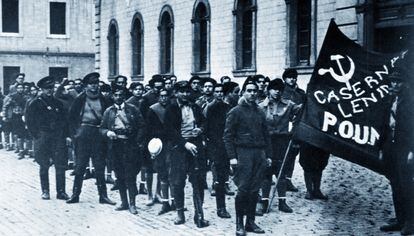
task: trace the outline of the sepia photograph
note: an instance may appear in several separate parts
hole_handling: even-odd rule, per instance
[[[414,92],[414,31],[414,0],[0,0],[0,236],[48,236],[211,235],[274,235],[278,236],[329,235],[414,235]]]

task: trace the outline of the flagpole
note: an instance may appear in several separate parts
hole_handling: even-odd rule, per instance
[[[284,168],[287,157],[292,145],[292,137],[290,140],[284,156],[279,172],[277,178],[275,185],[272,192],[272,196],[269,203],[267,210],[266,208],[266,213],[269,213],[274,199],[276,193],[277,187],[279,181]]]

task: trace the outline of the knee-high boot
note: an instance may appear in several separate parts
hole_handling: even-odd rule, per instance
[[[47,167],[42,167],[41,165],[39,172],[41,185],[42,195],[42,199],[46,200],[50,199],[49,182],[49,176],[48,172],[49,168]]]
[[[328,200],[328,197],[323,194],[320,189],[321,184],[322,172],[322,171],[318,172],[314,172],[312,177],[313,183],[314,188],[313,191],[314,198],[324,200]]]
[[[236,220],[236,235],[238,236],[242,236],[246,235],[246,232],[244,226],[244,217],[246,210],[245,208],[246,206],[247,201],[246,196],[240,193],[237,193],[235,200]]]
[[[279,200],[279,203],[278,207],[280,211],[287,213],[291,213],[294,211],[287,205],[286,200],[286,199],[287,179],[280,179],[278,185],[276,186],[277,188]]]
[[[70,204],[74,203],[78,203],[79,201],[79,197],[81,192],[83,181],[83,174],[78,174],[78,172],[75,176],[73,187],[73,190],[72,195],[69,200],[66,201],[66,203]]]
[[[56,168],[56,185],[57,199],[64,200],[68,200],[69,198],[69,197],[66,193],[66,184],[65,173],[65,169],[60,168]]]
[[[264,230],[259,227],[255,222],[255,212],[256,206],[258,199],[258,193],[256,192],[252,193],[251,192],[248,196],[248,202],[247,206],[248,206],[247,212],[247,216],[245,228],[246,232],[263,233],[264,233]]]
[[[304,176],[305,184],[307,191],[306,196],[305,194],[305,199],[312,200],[314,199],[313,192],[314,188],[313,186],[312,173],[308,172],[309,171],[304,171]]]
[[[132,191],[128,190],[129,198],[129,212],[134,215],[138,213],[136,207],[136,193],[135,193]]]
[[[116,211],[127,210],[129,209],[128,199],[127,195],[127,191],[126,188],[120,188],[119,191],[121,201],[121,205],[119,207],[115,208]]]
[[[107,193],[107,189],[105,184],[101,184],[103,185],[97,185],[99,196],[99,203],[103,204],[116,205],[116,203],[112,201],[112,200],[108,198]]]
[[[161,180],[161,197],[162,207],[158,214],[159,215],[165,214],[166,213],[170,211],[171,211],[171,207],[168,201],[169,200],[169,196],[168,192],[169,186],[167,182],[162,182]]]
[[[204,192],[204,189],[202,185],[196,185],[198,184],[194,185],[193,186],[193,199],[195,211],[194,218],[194,222],[198,228],[201,228],[209,226],[209,222],[206,220],[204,220],[203,206],[203,202],[201,192]]]

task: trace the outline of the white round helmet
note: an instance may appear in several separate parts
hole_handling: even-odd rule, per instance
[[[148,150],[151,155],[152,156],[154,157],[160,154],[162,150],[163,146],[162,141],[158,138],[154,138],[150,140],[148,144]]]

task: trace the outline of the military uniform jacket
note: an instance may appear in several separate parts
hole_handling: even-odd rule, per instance
[[[237,106],[230,110],[227,116],[223,138],[229,159],[237,158],[236,149],[238,147],[257,148],[261,148],[265,149],[267,157],[272,157],[272,152],[270,138],[266,121],[265,114],[260,110],[256,104],[249,104],[242,98]]]
[[[34,138],[38,137],[40,132],[63,132],[64,136],[68,136],[68,128],[67,115],[64,110],[63,105],[59,100],[53,97],[48,97],[44,95],[40,95],[35,98],[29,105],[26,110],[25,118],[28,129],[30,133]]]
[[[136,107],[128,103],[124,103],[124,109],[126,117],[125,124],[127,126],[128,132],[127,136],[129,140],[137,143],[142,145],[144,141],[145,127],[145,123],[144,119],[142,115]],[[100,130],[101,133],[105,138],[108,131],[114,131],[115,120],[117,112],[117,108],[113,105],[108,108],[104,112]]]

